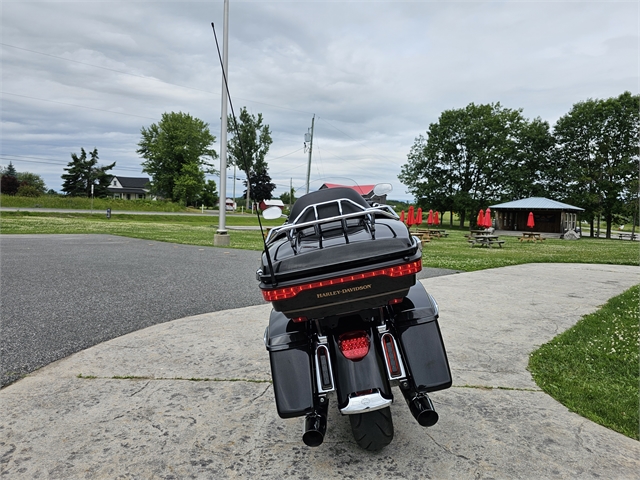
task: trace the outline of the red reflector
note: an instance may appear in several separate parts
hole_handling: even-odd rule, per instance
[[[387,303],[390,305],[392,305],[400,303],[403,301],[403,298],[396,298],[391,300]]]
[[[330,286],[341,284],[373,277],[382,276],[397,277],[415,274],[421,271],[422,267],[422,260],[420,259],[412,262],[397,266],[380,269],[331,279],[288,287],[276,288],[277,289],[261,290],[265,300],[270,302],[284,300],[292,298],[302,291]]]
[[[363,358],[369,353],[370,341],[368,335],[363,331],[354,331],[356,332],[351,332],[340,335],[338,342],[339,347],[341,351],[346,358],[355,361]]]
[[[307,321],[308,320],[307,317],[303,316],[295,318],[294,318],[291,320],[295,323],[302,323]]]

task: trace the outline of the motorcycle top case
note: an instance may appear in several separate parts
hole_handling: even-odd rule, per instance
[[[272,302],[273,308],[291,318],[303,316],[311,319],[386,305],[391,300],[404,297],[415,282],[415,272],[421,269],[421,243],[411,236],[406,226],[397,219],[376,217],[372,223],[366,215],[298,229],[277,236],[268,243],[273,271],[272,275],[264,252],[258,276],[265,298]],[[292,210],[290,218],[297,219],[299,223],[357,212],[356,202],[362,208],[370,207],[357,192],[347,188],[331,188],[307,194],[297,201]],[[390,275],[390,269],[401,269],[409,265],[415,267],[413,273]],[[287,289],[295,294],[279,296],[271,300],[266,297],[269,290],[286,293]],[[351,200],[338,206],[330,201],[338,198]],[[305,219],[311,209],[315,216]]]
[[[400,343],[415,391],[425,393],[449,388],[452,384],[452,377],[444,344],[438,322],[438,310],[437,305],[433,299],[425,290],[420,282],[411,288],[409,293],[402,303],[394,305],[396,331],[400,339]]]
[[[313,391],[310,346],[305,324],[296,324],[281,313],[272,310],[269,323],[264,335],[265,345],[269,352],[270,364],[277,410],[280,418],[290,418],[304,415],[313,411]]]

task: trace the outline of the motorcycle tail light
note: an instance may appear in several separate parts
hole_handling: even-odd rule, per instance
[[[292,321],[295,323],[302,323],[307,321],[308,320],[307,317],[303,316],[300,317],[292,318]]]
[[[362,331],[355,331],[340,335],[338,339],[338,346],[343,355],[348,359],[354,361],[360,360],[368,354],[370,346],[370,340],[366,332]]]
[[[303,291],[337,285],[369,278],[373,277],[386,276],[394,278],[419,273],[422,268],[422,259],[400,265],[341,277],[298,285],[273,289],[266,289],[262,290],[263,298],[268,302],[286,300],[294,297]]]

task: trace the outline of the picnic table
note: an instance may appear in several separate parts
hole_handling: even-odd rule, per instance
[[[618,233],[618,238],[621,240],[628,238],[630,240],[635,240],[638,236],[638,234],[632,233]]]
[[[410,233],[414,236],[420,239],[421,243],[424,245],[425,243],[429,243],[431,239],[431,237],[429,233],[425,231],[417,230],[417,231]]]
[[[477,234],[469,237],[468,241],[471,247],[475,245],[486,246],[492,248],[494,244],[500,247],[506,242],[503,240],[499,240],[499,235],[487,234]]]
[[[416,232],[420,234],[426,234],[430,236],[441,238],[442,237],[447,237],[448,233],[444,230],[436,229],[417,229]]]
[[[532,232],[522,232],[522,236],[519,239],[520,242],[527,241],[527,242],[534,241],[532,242],[540,241],[544,241],[545,239],[540,233]]]

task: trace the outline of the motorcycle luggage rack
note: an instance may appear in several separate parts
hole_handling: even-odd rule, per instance
[[[375,240],[375,216],[380,215],[392,219],[399,219],[398,215],[387,205],[377,205],[366,208],[350,199],[340,198],[324,202],[311,204],[304,208],[296,218],[290,223],[271,229],[266,238],[267,245],[271,244],[278,237],[285,233],[291,244],[294,254],[298,253],[298,241],[301,231],[308,228],[314,228],[314,233],[318,238],[318,248],[323,248],[323,234],[322,225],[340,222],[340,227],[346,243],[349,244],[349,226],[347,220],[358,218],[362,218],[365,227]],[[332,208],[337,210],[340,214],[323,217],[319,210],[328,210]],[[305,219],[312,216],[312,220]],[[345,210],[351,210],[348,214]]]

